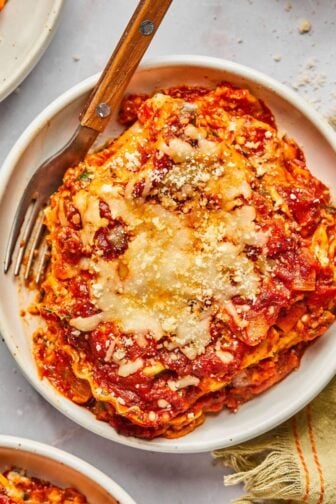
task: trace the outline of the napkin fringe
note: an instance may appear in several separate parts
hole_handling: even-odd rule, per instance
[[[298,463],[288,442],[289,427],[285,424],[279,428],[277,436],[264,435],[243,445],[215,451],[214,455],[225,466],[232,468],[236,473],[224,477],[224,484],[228,486],[243,483],[247,494],[233,501],[233,504],[255,504],[261,500],[266,503],[274,502],[278,499],[298,499],[302,496],[303,490],[301,483],[300,470]]]

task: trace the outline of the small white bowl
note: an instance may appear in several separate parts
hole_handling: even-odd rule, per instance
[[[279,424],[294,414],[319,393],[335,374],[336,335],[334,327],[306,351],[299,370],[293,373],[283,381],[253,400],[242,406],[236,414],[225,411],[215,416],[209,416],[203,425],[184,437],[172,440],[162,439],[147,441],[119,435],[111,426],[97,420],[90,412],[61,396],[47,381],[39,379],[31,351],[31,334],[35,322],[27,320],[25,332],[19,314],[19,300],[16,283],[11,274],[4,275],[1,268],[0,275],[2,294],[0,305],[0,322],[2,333],[10,350],[30,382],[55,407],[80,425],[104,437],[123,444],[147,450],[166,452],[202,452],[239,443],[257,436]],[[279,127],[297,140],[303,148],[312,172],[334,190],[336,171],[336,138],[330,127],[301,99],[293,92],[272,79],[256,71],[228,61],[202,56],[171,56],[148,61],[138,69],[129,87],[129,91],[134,93],[153,92],[156,88],[185,84],[209,85],[227,80],[239,86],[247,86],[255,95],[264,100],[274,113]],[[68,91],[50,105],[31,123],[10,152],[1,171],[0,198],[0,254],[3,258],[10,227],[18,201],[33,171],[50,155],[66,142],[76,127],[79,112],[85,98],[97,80],[97,76],[93,76]],[[119,128],[113,119],[105,137],[116,135]]]
[[[116,483],[100,471],[86,462],[70,454],[48,445],[43,444],[30,440],[8,436],[4,436],[0,435],[0,472],[15,466],[27,470],[29,476],[33,476],[50,482],[62,488],[70,487],[74,487],[85,496],[90,504],[135,504],[134,500]]]

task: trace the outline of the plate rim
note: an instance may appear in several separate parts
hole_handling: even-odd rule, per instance
[[[222,440],[208,440],[192,441],[188,446],[179,446],[178,440],[168,440],[159,438],[149,441],[137,438],[119,435],[111,426],[110,430],[111,435],[102,432],[99,421],[90,422],[85,419],[81,420],[76,417],[49,394],[36,375],[32,376],[25,372],[23,361],[17,354],[17,350],[13,341],[9,338],[10,330],[3,314],[2,307],[0,302],[0,327],[9,350],[27,379],[42,396],[59,411],[76,423],[94,433],[112,441],[131,447],[148,451],[167,453],[201,453],[238,444],[259,436],[284,422],[300,410],[315,397],[326,386],[336,373],[336,363],[319,376],[315,383],[313,389],[309,388],[297,400],[282,411],[264,421],[262,425],[254,426],[248,430],[230,439],[225,438],[225,432]],[[336,153],[336,134],[331,127],[314,108],[296,93],[283,84],[263,73],[246,66],[231,61],[213,57],[193,55],[169,55],[165,56],[147,59],[140,65],[139,70],[154,70],[158,68],[173,66],[194,66],[221,70],[250,80],[265,87],[279,95],[298,109],[320,132]],[[31,122],[15,143],[5,160],[1,168],[0,195],[1,200],[16,164],[24,150],[35,136],[42,125],[55,115],[92,88],[100,74],[96,74],[76,84],[53,101]]]
[[[66,0],[54,0],[48,16],[45,22],[42,30],[39,34],[26,57],[11,76],[6,79],[6,83],[0,87],[0,103],[8,97],[25,79],[37,64],[50,44],[57,29],[60,19],[62,10]]]

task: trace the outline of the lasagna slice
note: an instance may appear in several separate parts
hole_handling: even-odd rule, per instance
[[[77,166],[69,167],[63,184],[52,198],[46,214],[51,260],[36,309],[46,323],[34,336],[34,353],[41,377],[45,377],[63,394],[124,434],[150,439],[157,436],[173,437],[184,435],[202,423],[207,412],[217,412],[225,407],[235,411],[240,405],[276,383],[297,367],[307,346],[326,331],[335,318],[335,209],[331,202],[329,190],[308,171],[304,155],[294,141],[279,133],[270,109],[247,90],[223,82],[213,89],[182,87],[164,90],[151,96],[130,96],[125,98],[119,117],[126,127],[123,134]]]
[[[73,488],[62,489],[38,478],[30,477],[22,470],[14,468],[0,474],[0,504],[47,504],[87,504],[86,498]]]

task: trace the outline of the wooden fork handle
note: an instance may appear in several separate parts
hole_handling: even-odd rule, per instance
[[[120,40],[82,112],[80,118],[81,125],[91,128],[98,132],[102,132],[105,128],[110,119],[112,112],[119,106],[125,90],[140,61],[143,56],[171,3],[173,0],[140,0],[140,1]]]

